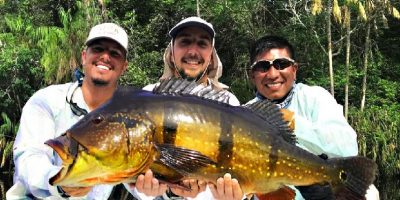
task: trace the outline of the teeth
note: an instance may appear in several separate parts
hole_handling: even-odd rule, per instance
[[[199,61],[187,60],[186,59],[186,63],[191,64],[199,64]]]
[[[269,86],[271,87],[280,85],[280,83],[270,83],[266,85]]]
[[[110,69],[106,66],[101,65],[97,65],[98,68],[105,70],[109,70]]]

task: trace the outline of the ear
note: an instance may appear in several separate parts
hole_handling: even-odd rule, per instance
[[[296,76],[296,75],[298,68],[299,67],[297,63],[295,63],[292,68],[295,78]]]
[[[82,66],[85,66],[86,60],[86,50],[84,50],[86,49],[82,50],[81,54],[81,58]]]
[[[128,62],[126,59],[123,65],[122,74],[123,74],[127,71],[128,67]]]

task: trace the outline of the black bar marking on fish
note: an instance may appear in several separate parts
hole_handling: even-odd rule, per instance
[[[174,108],[169,107],[165,107],[164,110],[163,129],[163,142],[169,144],[174,144],[175,142],[177,131],[178,124],[177,123],[173,118],[174,116]]]
[[[73,157],[75,159],[78,153],[78,147],[80,146],[76,140],[75,139],[71,139],[70,142],[69,152]]]
[[[270,153],[269,154],[269,170],[270,172],[274,172],[276,171],[276,167],[278,159],[278,152],[276,148],[272,148]],[[274,146],[276,145],[272,145],[270,146]]]
[[[233,141],[232,124],[233,124],[231,119],[229,118],[223,117],[221,114],[220,119],[221,133],[218,142],[219,146],[217,160],[217,166],[230,166],[230,163],[232,159],[233,151],[233,145],[234,147]]]

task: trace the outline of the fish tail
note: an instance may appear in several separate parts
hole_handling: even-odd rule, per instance
[[[366,192],[370,185],[374,182],[377,171],[377,167],[376,163],[372,160],[368,158],[359,156],[353,156],[355,157],[337,158],[333,158],[328,160],[335,166],[335,172],[334,179],[331,184],[334,193],[337,199],[346,199],[350,200],[357,199],[364,199]]]

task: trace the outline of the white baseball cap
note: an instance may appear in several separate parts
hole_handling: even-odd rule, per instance
[[[195,27],[199,27],[203,29],[208,32],[211,36],[213,39],[215,36],[215,32],[213,27],[211,23],[209,23],[203,19],[199,17],[193,16],[194,17],[189,17],[185,19],[184,19],[177,24],[169,31],[169,35],[173,38],[177,37],[176,36],[183,28],[195,26]]]
[[[96,25],[92,28],[91,29],[88,37],[85,44],[87,45],[94,41],[95,40],[104,38],[113,40],[119,44],[128,52],[128,36],[124,29],[118,25],[113,23],[104,23]]]

